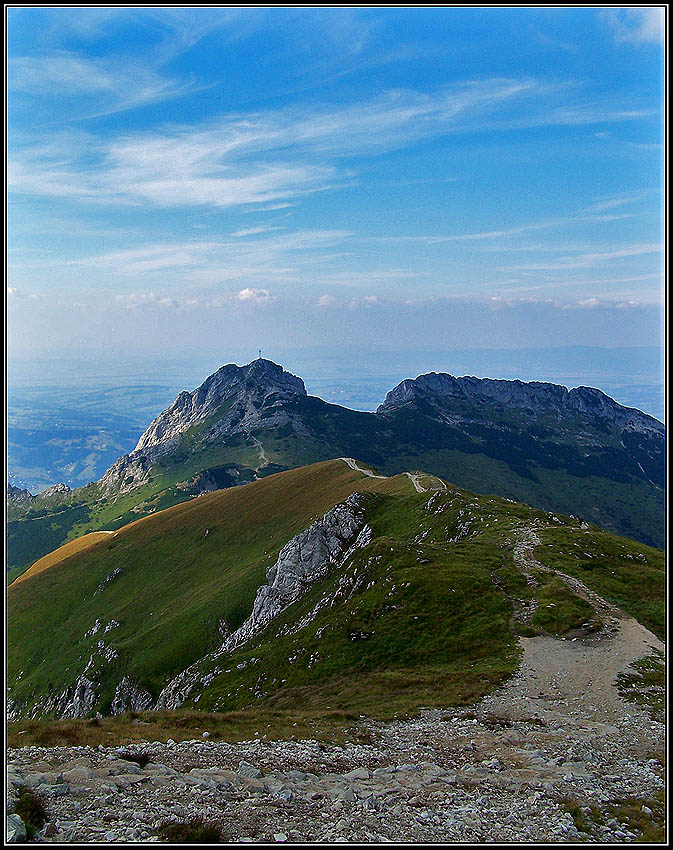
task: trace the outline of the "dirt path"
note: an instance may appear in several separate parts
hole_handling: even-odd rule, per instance
[[[405,472],[404,474],[410,478],[417,492],[422,493],[430,491],[443,490],[447,489],[445,482],[435,476],[428,475],[427,473],[415,472]],[[422,483],[423,480],[427,486]]]
[[[352,458],[343,457],[339,458],[346,463],[349,467],[356,471],[360,472],[365,475],[369,477],[381,479],[388,478],[384,475],[377,475],[370,470],[362,467],[358,464],[356,460]]]
[[[255,436],[248,432],[245,433],[253,443],[259,455],[259,465],[254,469],[256,478],[257,474],[262,467],[267,466],[270,462],[260,441]]]
[[[473,707],[421,710],[418,718],[382,723],[361,719],[357,739],[342,747],[310,741],[268,742],[259,738],[230,745],[199,740],[165,744],[146,742],[141,747],[152,759],[140,768],[111,748],[28,748],[8,751],[10,795],[23,783],[48,797],[48,841],[66,842],[155,840],[156,824],[199,816],[222,827],[228,840],[277,842],[544,843],[578,842],[629,843],[643,837],[636,817],[663,827],[665,727],[636,705],[621,698],[614,681],[630,664],[664,646],[652,633],[578,582],[577,586],[610,616],[610,627],[572,639],[548,637],[520,638],[522,657],[516,675]],[[537,533],[532,526],[522,528],[514,541],[515,561],[525,576],[535,578]],[[352,468],[376,478],[352,459],[342,458]],[[584,815],[575,821],[570,811]]]
[[[574,577],[554,570],[572,591],[590,603],[603,622],[603,627],[597,632],[567,639],[542,636],[520,639],[523,655],[518,673],[502,688],[484,701],[505,716],[512,718],[531,717],[574,723],[580,729],[588,723],[618,724],[627,717],[644,712],[621,699],[616,687],[616,678],[634,662],[658,650],[664,652],[665,646],[653,633]],[[535,525],[520,528],[514,543],[513,554],[515,564],[530,583],[535,583],[535,570],[552,572],[535,558],[534,549],[540,542]],[[624,740],[621,745],[629,748],[634,741]]]
[[[603,724],[618,726],[628,718],[645,714],[640,708],[624,701],[617,691],[616,678],[634,662],[658,650],[663,651],[664,645],[654,635],[632,618],[621,619],[616,633],[609,635],[598,634],[582,639],[566,640],[542,636],[521,639],[523,658],[518,672],[499,690],[482,701],[483,707],[511,719],[534,718],[561,725],[572,724],[575,729],[592,729]],[[626,750],[638,749],[638,742],[627,736],[619,745]]]
[[[620,620],[628,616],[624,612],[604,599],[598,594],[589,588],[579,579],[556,570],[552,570],[537,560],[534,554],[535,547],[541,545],[537,532],[538,524],[534,523],[529,526],[524,526],[517,530],[513,550],[513,557],[516,567],[526,578],[528,583],[533,586],[539,585],[535,577],[536,570],[557,575],[569,587],[572,592],[592,605],[594,609],[604,624],[604,630],[616,629]]]
[[[418,493],[424,493],[429,491],[446,490],[447,486],[443,481],[435,476],[420,472],[405,472],[404,474],[409,478]],[[383,479],[389,476],[375,474],[370,470],[360,466],[356,460],[352,458],[343,457],[339,458],[346,463],[351,468],[369,477]]]

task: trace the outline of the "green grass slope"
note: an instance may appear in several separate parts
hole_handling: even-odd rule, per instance
[[[29,712],[32,705],[71,686],[94,657],[94,678],[101,683],[94,709],[107,713],[118,681],[128,674],[155,698],[172,677],[194,663],[211,684],[192,691],[184,708],[223,712],[255,707],[283,711],[297,706],[385,715],[423,705],[471,702],[513,670],[517,656],[515,606],[537,596],[541,608],[556,605],[558,614],[534,621],[528,629],[558,634],[579,627],[593,616],[590,607],[547,573],[533,589],[516,569],[512,550],[518,531],[535,523],[543,544],[535,550],[540,562],[574,575],[663,635],[664,554],[595,529],[583,530],[575,522],[494,497],[479,497],[451,486],[437,494],[417,493],[406,474],[385,479],[368,477],[337,459],[270,476],[247,486],[214,492],[139,520],[85,550],[67,556],[8,588],[8,686],[13,704]],[[259,585],[285,543],[353,491],[369,493],[366,512],[374,539],[341,567],[333,570],[251,641],[230,655],[215,659],[206,656],[220,645],[222,624],[234,630],[248,617]]]

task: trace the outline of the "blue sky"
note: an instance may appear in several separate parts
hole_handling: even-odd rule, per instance
[[[8,13],[8,327],[10,355],[193,353],[249,347],[272,353],[303,346],[414,347],[519,347],[549,345],[653,345],[663,341],[664,8],[630,9],[573,8],[109,9],[12,8]]]

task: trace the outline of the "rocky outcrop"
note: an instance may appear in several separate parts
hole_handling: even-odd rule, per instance
[[[110,714],[117,715],[129,711],[141,711],[151,709],[153,702],[151,694],[146,690],[142,688],[130,677],[125,675],[119,683],[116,689],[110,708]]]
[[[22,489],[11,484],[7,484],[7,499],[15,502],[19,504],[29,504],[35,497],[26,489]]]
[[[41,498],[46,500],[54,498],[60,499],[67,498],[72,492],[71,488],[67,485],[63,483],[58,483],[46,489],[39,494]]]
[[[63,693],[56,708],[57,716],[61,718],[75,718],[84,717],[92,711],[98,698],[96,693],[100,686],[97,682],[91,680],[82,674],[77,679],[74,686]]]
[[[359,493],[354,493],[315,522],[307,529],[295,537],[280,551],[276,563],[267,570],[268,584],[259,588],[250,618],[229,637],[224,645],[226,651],[231,651],[260,632],[276,617],[302,596],[310,586],[321,579],[331,570],[345,562],[352,552],[368,543],[371,538],[371,533],[364,519],[366,497]]]
[[[384,414],[414,400],[425,398],[483,401],[493,401],[506,406],[560,414],[575,412],[585,413],[600,419],[607,420],[621,428],[664,435],[665,426],[654,418],[635,409],[622,406],[599,390],[582,386],[569,390],[563,386],[542,382],[528,382],[479,378],[469,376],[457,378],[449,374],[432,372],[413,379],[405,380],[387,394],[383,404],[377,409],[377,413]]]
[[[9,521],[20,518],[28,514],[32,507],[36,497],[31,494],[27,489],[22,489],[8,483],[6,494],[7,521]]]
[[[197,681],[201,680],[205,665],[234,650],[260,633],[280,614],[304,595],[309,588],[331,571],[345,564],[353,552],[371,542],[371,530],[364,519],[368,497],[360,493],[354,493],[292,539],[282,548],[274,565],[267,570],[268,584],[258,589],[251,615],[238,629],[227,637],[218,650],[195,663],[175,677],[161,692],[156,705],[156,709],[173,709],[179,707],[188,697]]]
[[[121,456],[106,472],[100,482],[101,491],[105,494],[115,493],[122,495],[145,484],[149,479],[150,475],[149,471],[153,458],[142,453],[134,453]]]

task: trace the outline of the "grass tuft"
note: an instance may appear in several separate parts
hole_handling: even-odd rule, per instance
[[[45,802],[42,797],[26,787],[21,786],[18,791],[18,797],[15,803],[15,811],[21,818],[25,824],[27,838],[30,842],[38,830],[42,828],[48,816]]]
[[[201,818],[197,817],[183,822],[168,822],[160,825],[157,829],[157,835],[164,841],[175,843],[205,844],[220,843],[224,841],[221,828],[215,824],[206,822]]]
[[[138,753],[126,751],[122,751],[117,753],[119,759],[125,760],[131,762],[137,763],[142,768],[146,766],[151,760],[151,755],[144,753]]]

